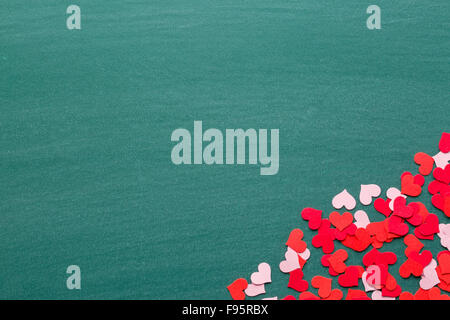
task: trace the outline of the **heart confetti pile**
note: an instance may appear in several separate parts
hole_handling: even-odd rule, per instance
[[[343,212],[333,211],[327,217],[322,210],[307,207],[301,211],[301,216],[310,229],[317,232],[312,239],[311,244],[320,254],[320,262],[328,271],[328,275],[316,275],[309,282],[304,277],[303,268],[311,256],[302,230],[298,228],[292,230],[286,242],[285,259],[278,264],[280,271],[289,275],[287,287],[297,292],[299,300],[343,300],[370,300],[450,300],[449,296],[442,291],[450,292],[450,223],[442,223],[450,218],[450,133],[443,133],[439,143],[439,153],[433,157],[423,152],[416,153],[413,160],[418,166],[418,174],[404,172],[400,177],[400,189],[393,187],[387,188],[386,198],[381,198],[382,190],[377,184],[362,185],[358,201],[364,206],[373,205],[375,211],[382,215],[383,221],[372,222],[365,210],[357,210],[353,215],[351,211],[357,207],[357,200],[345,189],[334,197],[331,202],[334,208]],[[241,300],[267,293],[264,286],[271,282],[271,267],[264,261],[250,277],[250,282],[243,278],[237,279],[227,287],[232,299]],[[391,242],[401,237],[405,246],[404,257],[398,257],[394,252],[380,251],[384,244]],[[414,294],[403,290],[395,278],[397,275],[404,279],[417,278],[420,288]],[[417,197],[427,190],[432,195],[431,202],[437,213],[431,213],[423,202],[411,201],[409,197]],[[434,257],[431,251],[427,250],[423,240],[430,241],[436,237],[444,249]],[[363,252],[361,265],[348,265],[350,251]],[[335,241],[340,242],[346,249],[335,249]],[[280,300],[297,300],[296,296],[288,295]],[[432,181],[425,187],[425,176],[432,176]],[[346,295],[341,289],[336,287],[336,283],[347,290]],[[263,300],[278,300],[278,297],[267,297]],[[356,289],[362,283],[364,290]],[[317,294],[312,293],[311,288],[317,289]]]

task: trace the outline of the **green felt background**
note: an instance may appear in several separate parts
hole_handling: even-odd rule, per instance
[[[289,276],[279,272],[278,265],[284,256],[285,242],[292,228],[301,227],[313,255],[304,269],[306,279],[328,272],[319,263],[322,252],[311,245],[312,233],[298,214],[303,207],[312,206],[331,213],[331,197],[345,188],[357,196],[360,184],[377,183],[385,190],[399,184],[402,171],[418,172],[412,156],[420,150],[435,155],[441,132],[449,131],[450,1],[314,0],[148,0],[120,1],[0,0],[0,298],[51,299],[229,299],[226,286],[240,276],[248,279],[259,263],[265,261],[273,267],[272,284],[266,286],[268,297],[296,293],[286,287]],[[274,176],[261,176],[257,166],[175,166],[170,159],[172,130],[182,127],[192,130],[194,120],[202,120],[204,128],[280,128],[280,172]],[[67,31],[65,23],[67,5],[77,3],[82,9],[82,31]],[[67,290],[65,268],[74,263],[82,269],[82,291]],[[382,30],[371,31],[366,28],[366,9],[372,3],[382,7]],[[402,239],[383,247],[399,253],[399,263],[404,260]],[[405,290],[416,291],[418,279],[403,281],[393,272]],[[426,241],[426,248],[437,254],[442,249],[437,241]],[[350,264],[361,264],[362,254],[351,254]],[[367,210],[372,221],[382,218],[372,209]],[[422,199],[434,211],[427,193]],[[439,211],[441,221],[450,221]]]

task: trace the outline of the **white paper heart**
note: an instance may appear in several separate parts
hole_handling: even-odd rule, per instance
[[[292,271],[300,268],[300,265],[298,257],[298,253],[296,252],[292,249],[288,247],[286,252],[285,255],[286,260],[281,261],[279,266],[280,270],[284,273],[288,273]]]
[[[368,217],[366,212],[362,210],[359,210],[354,213],[355,222],[354,224],[358,227],[356,228],[366,228],[367,225],[370,224],[370,221]]]
[[[356,201],[352,195],[345,189],[340,193],[338,194],[332,199],[332,204],[334,208],[339,209],[343,208],[344,207],[348,210],[352,210],[354,209],[356,205]]]
[[[419,283],[421,288],[425,290],[429,290],[441,282],[436,271],[437,263],[435,259],[431,259],[433,260],[423,269],[423,271],[420,282]]]
[[[271,281],[271,269],[269,264],[264,262],[258,265],[258,271],[253,273],[251,276],[251,282],[256,285],[259,285],[272,282]]]
[[[260,285],[250,284],[249,283],[247,287],[244,291],[247,296],[252,297],[262,294],[263,294],[267,291],[265,291],[264,284]]]
[[[382,296],[382,292],[377,290],[372,293],[372,300],[396,300],[396,298],[392,297],[386,297]]]
[[[372,202],[372,198],[377,197],[381,194],[381,189],[378,185],[374,184],[370,184],[368,185],[361,185],[360,198],[360,202],[364,205],[370,205]]]
[[[450,162],[450,152],[448,153],[444,153],[440,152],[434,156],[433,157],[434,160],[437,167],[444,169]]]

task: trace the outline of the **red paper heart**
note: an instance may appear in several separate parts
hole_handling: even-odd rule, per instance
[[[369,233],[366,229],[362,228],[358,228],[356,231],[354,236],[349,235],[346,239],[342,241],[342,244],[347,247],[352,249],[358,252],[361,252],[365,250],[372,242],[372,240]]]
[[[429,299],[432,300],[450,300],[450,298],[448,295],[442,294],[441,293],[440,289],[436,287],[434,287],[430,289],[428,293],[429,295]]]
[[[415,294],[414,296],[414,300],[429,300],[429,290],[425,290],[421,288],[419,288]]]
[[[364,291],[360,290],[350,289],[348,289],[348,294],[347,292],[346,300],[371,300]]]
[[[401,193],[406,195],[415,197],[420,195],[422,191],[422,189],[420,185],[415,183],[415,178],[410,174],[403,175],[403,176],[401,180]]]
[[[311,283],[313,287],[318,289],[318,293],[319,297],[323,298],[327,298],[331,293],[332,289],[332,279],[321,276],[316,276],[312,278]]]
[[[359,276],[359,269],[355,266],[351,266],[347,267],[344,273],[338,277],[338,282],[342,287],[346,287],[346,288],[358,286]]]
[[[290,271],[290,276],[289,280],[288,287],[300,292],[306,291],[308,288],[308,282],[305,280],[303,280],[303,273],[301,269],[297,269],[291,272]]]
[[[389,199],[385,200],[381,198],[377,198],[374,202],[374,207],[377,211],[381,213],[387,217],[392,213],[392,211],[389,206],[389,204],[391,200]]]
[[[439,193],[443,194],[450,193],[450,186],[446,184],[436,180],[434,180],[428,185],[428,189],[429,193],[434,195],[435,194]]]
[[[388,231],[397,235],[402,236],[406,235],[408,233],[409,229],[408,225],[404,223],[402,218],[397,216],[392,216],[389,218],[388,225]]]
[[[450,152],[450,133],[448,133],[444,132],[441,137],[439,144],[439,150],[444,153],[446,153]]]
[[[433,257],[431,252],[428,250],[423,250],[420,254],[416,251],[414,251],[410,252],[409,257],[411,259],[419,263],[425,268],[431,261]]]
[[[334,231],[330,227],[331,225],[329,220],[327,219],[323,219],[320,227],[318,230],[318,234],[313,237],[312,240],[312,245],[317,248],[321,247],[323,252],[323,253],[327,254],[333,252],[334,250],[334,243],[335,235]]]
[[[343,296],[343,292],[341,290],[337,289],[333,289],[331,292],[331,293],[327,298],[323,298],[323,300],[342,300]]]
[[[345,272],[345,271],[347,267],[345,263],[344,262],[348,257],[348,252],[343,249],[339,249],[331,255],[328,259],[328,261],[333,270],[339,274]]]
[[[423,272],[423,268],[424,268],[420,263],[410,258],[409,258],[400,266],[399,271],[399,273],[401,277],[406,278],[410,277],[411,275],[412,274],[417,277],[421,276]]]
[[[438,260],[442,275],[443,274],[450,274],[450,251],[444,251],[440,253],[437,258]]]
[[[420,152],[415,155],[414,160],[416,164],[420,165],[419,169],[419,173],[425,176],[430,174],[432,172],[434,164],[434,158],[425,153],[421,152]]]
[[[391,252],[386,252],[382,253],[375,248],[370,251],[364,255],[363,260],[363,264],[367,267],[371,265],[391,265],[396,263],[397,259],[397,257],[395,253]]]
[[[349,212],[345,212],[342,214],[336,211],[334,211],[330,214],[329,219],[329,221],[340,231],[344,230],[347,227],[352,224],[353,220],[353,215]]]
[[[418,208],[417,208],[413,206],[406,206],[406,199],[402,197],[397,197],[394,201],[394,209],[393,214],[402,218],[408,218],[412,216],[416,209],[418,212]]]
[[[430,236],[435,234],[439,232],[439,218],[434,214],[429,214],[425,219],[423,224],[417,227],[416,230],[421,234],[426,236]]]
[[[399,300],[414,300],[414,295],[412,293],[408,292],[404,291],[406,292],[402,292],[399,297]]]
[[[450,273],[446,273],[444,274],[440,265],[439,264],[436,268],[436,271],[440,280],[441,280],[441,283],[445,283],[449,285],[450,285]]]
[[[443,194],[438,193],[438,194],[433,195],[431,199],[432,204],[437,208],[443,211],[444,210],[445,198]]]
[[[450,184],[450,164],[449,164],[443,169],[438,167],[434,169],[433,173],[433,177],[437,180],[445,184]]]
[[[301,215],[304,220],[309,221],[308,225],[311,230],[316,230],[320,227],[322,219],[322,212],[323,211],[312,208],[306,208],[302,210]]]
[[[440,282],[441,281],[438,285],[440,289],[450,292],[450,273],[448,274],[443,274],[439,265],[436,269]]]
[[[414,251],[419,252],[424,246],[424,245],[417,237],[412,234],[408,234],[403,240],[405,244],[407,247],[405,250],[405,254],[408,258],[410,254],[410,253]]]
[[[418,238],[422,240],[433,240],[434,238],[434,234],[430,235],[426,235],[422,234],[417,228],[414,231],[414,235]]]
[[[244,278],[239,278],[229,285],[227,288],[233,300],[243,300],[245,299],[245,295],[244,290],[247,288],[248,284],[247,280],[243,279]]]
[[[450,217],[450,193],[447,193],[444,198],[444,207],[443,211],[446,216],[449,217]]]
[[[385,283],[385,288],[390,291],[392,291],[397,288],[397,284],[398,285],[396,280],[392,275],[388,273],[387,276]]]
[[[307,246],[305,242],[303,241],[302,240],[303,236],[303,232],[299,229],[296,229],[292,230],[288,239],[286,243],[286,245],[295,251],[299,253],[300,253],[304,252]]]
[[[328,267],[329,273],[332,276],[336,276],[340,274],[335,271],[334,271],[330,264],[328,260],[331,255],[332,254],[325,254],[327,255],[323,255],[321,259],[321,262],[324,267]]]
[[[320,298],[313,294],[314,293],[308,292],[302,292],[299,296],[299,300],[320,300]]]
[[[382,296],[385,297],[397,297],[401,294],[402,290],[400,286],[398,285],[392,290],[390,290],[386,288],[386,287],[382,289]]]

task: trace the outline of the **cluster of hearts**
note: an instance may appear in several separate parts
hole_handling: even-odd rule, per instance
[[[312,208],[302,209],[301,217],[308,222],[308,228],[318,231],[311,241],[314,248],[321,248],[324,254],[321,259],[322,266],[327,267],[330,277],[316,276],[311,279],[311,286],[318,289],[317,295],[308,291],[309,283],[303,279],[302,269],[310,256],[310,252],[303,240],[303,232],[299,229],[293,229],[286,243],[285,260],[279,264],[280,271],[290,274],[288,287],[300,292],[298,300],[340,300],[344,298],[342,290],[332,287],[333,277],[337,277],[338,285],[348,289],[345,300],[439,300],[450,300],[448,295],[441,293],[441,289],[450,293],[450,224],[440,224],[438,215],[429,212],[422,202],[408,202],[408,197],[416,197],[420,195],[425,182],[424,177],[432,173],[434,180],[428,184],[428,190],[432,196],[432,204],[444,214],[438,214],[445,219],[450,216],[450,133],[443,133],[439,145],[440,152],[433,157],[421,152],[415,155],[414,160],[419,166],[419,174],[415,175],[407,171],[401,175],[401,190],[391,188],[386,191],[387,200],[380,198],[381,188],[374,184],[362,185],[359,197],[361,204],[367,206],[373,204],[375,210],[384,215],[386,220],[371,223],[364,210],[357,210],[354,215],[349,212],[340,213],[336,211],[332,212],[327,219],[322,217],[322,211]],[[268,263],[261,263],[258,267],[258,271],[252,274],[250,284],[243,278],[237,279],[227,287],[233,299],[240,300],[266,293],[264,285],[271,282],[271,269]],[[402,289],[391,272],[398,256],[392,252],[380,252],[383,244],[404,236],[406,261],[399,267],[398,272],[402,278],[420,277],[420,289],[413,294]],[[340,241],[344,246],[357,252],[365,251],[369,246],[374,247],[363,256],[362,262],[363,266],[356,265],[346,266],[348,252],[343,249],[335,250],[334,240]],[[345,190],[333,198],[332,205],[337,210],[344,208],[350,211],[356,208],[356,199]],[[440,252],[435,259],[429,250],[423,250],[424,246],[420,239],[433,240],[436,234],[440,239],[440,243],[446,250]],[[357,290],[360,278],[366,290]],[[281,300],[297,300],[293,295],[288,295]],[[279,297],[272,297],[267,299],[277,300]],[[415,229],[409,234],[410,226]]]

